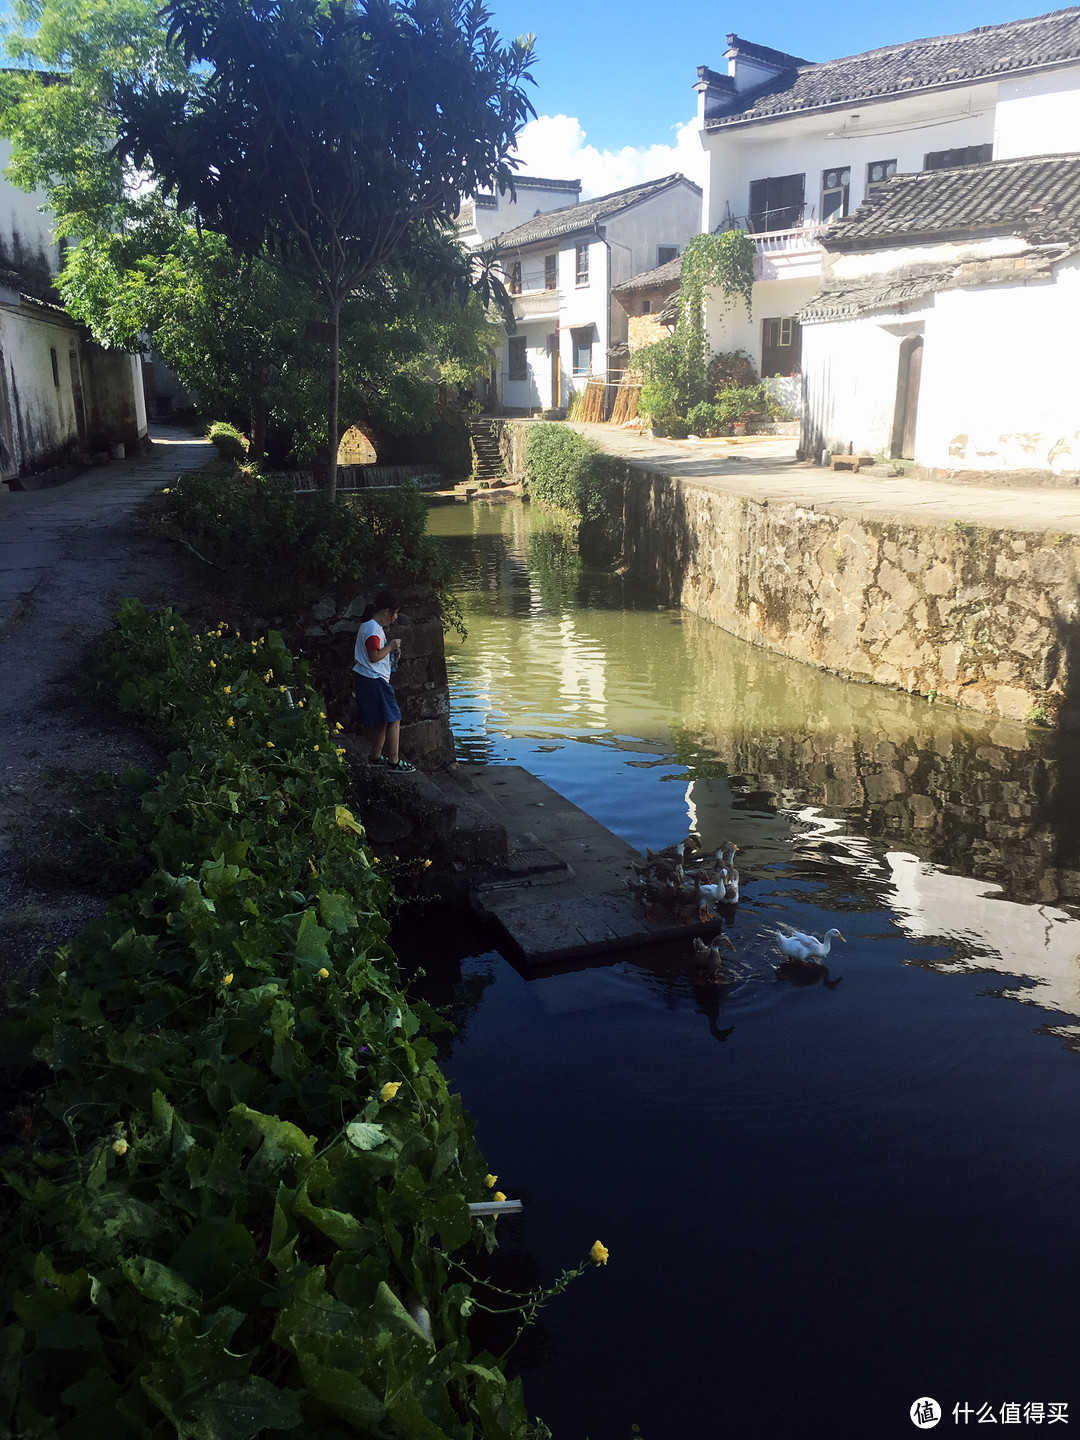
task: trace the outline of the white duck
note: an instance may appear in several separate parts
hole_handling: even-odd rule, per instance
[[[792,931],[786,934],[779,931],[774,932],[779,950],[788,959],[821,961],[829,955],[833,941],[837,939],[845,943],[844,937],[838,929],[833,928],[827,931],[822,938],[802,932]]]

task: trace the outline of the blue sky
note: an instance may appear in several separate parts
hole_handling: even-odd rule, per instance
[[[564,178],[583,178],[586,196],[695,165],[701,148],[687,125],[694,115],[696,97],[691,89],[699,63],[723,71],[727,32],[812,60],[824,60],[910,39],[964,30],[1050,11],[1054,4],[1017,5],[1006,0],[946,0],[936,5],[923,0],[903,6],[878,6],[855,0],[813,6],[778,0],[765,8],[751,0],[736,0],[722,7],[697,0],[550,0],[487,0],[496,28],[507,38],[532,31],[538,44],[533,102],[541,122],[530,126],[520,146],[529,172]]]

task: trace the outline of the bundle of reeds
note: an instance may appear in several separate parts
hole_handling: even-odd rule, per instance
[[[588,379],[583,393],[580,411],[575,418],[584,423],[597,423],[603,421],[606,393],[606,383],[599,379]]]
[[[642,383],[638,380],[622,380],[617,389],[609,422],[619,426],[636,418]]]

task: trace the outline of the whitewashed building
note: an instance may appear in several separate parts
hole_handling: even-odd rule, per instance
[[[524,175],[515,175],[513,190],[484,192],[462,200],[456,222],[458,239],[468,249],[482,248],[497,235],[542,213],[579,202],[582,185],[581,179],[554,179]]]
[[[495,237],[508,290],[513,297],[516,333],[505,338],[497,382],[499,400],[506,413],[526,415],[566,405],[572,392],[581,389],[590,377],[617,381],[626,362],[627,312],[613,300],[612,286],[677,257],[700,226],[702,189],[679,173],[664,178],[540,214]]]
[[[825,279],[802,312],[805,397],[802,446],[809,455],[838,452],[912,459],[933,470],[945,472],[1039,471],[1080,473],[1080,414],[1071,342],[1073,325],[1080,326],[1080,155],[1002,159],[976,167],[897,177],[826,236]]]
[[[53,280],[60,268],[61,256],[43,194],[22,192],[3,177],[11,153],[7,142],[0,141],[0,483],[18,483],[19,478],[85,463],[94,452],[105,453],[122,443],[131,454],[146,440],[147,421],[140,357],[102,349],[91,341],[85,328],[73,319],[54,301]]]
[[[754,232],[757,253],[751,317],[740,304],[727,312],[714,300],[708,311],[709,341],[715,350],[745,349],[764,375],[798,376],[804,368],[803,337],[799,316],[819,289],[823,274],[823,237],[895,175],[955,170],[1018,157],[1080,151],[1080,8],[890,46],[818,64],[728,35],[727,74],[698,67],[700,137],[709,158],[701,228],[710,232],[734,224]]]

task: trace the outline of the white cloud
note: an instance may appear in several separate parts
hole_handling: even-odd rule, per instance
[[[541,116],[529,122],[519,135],[515,154],[523,163],[520,172],[550,178],[581,179],[583,200],[679,171],[700,185],[704,180],[705,157],[695,119],[675,128],[674,144],[636,147],[626,146],[616,151],[600,150],[587,142],[587,135],[578,118],[561,115]]]

